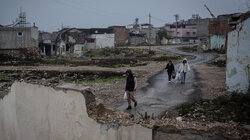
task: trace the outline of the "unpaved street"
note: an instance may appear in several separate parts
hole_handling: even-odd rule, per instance
[[[182,85],[179,83],[168,83],[167,77],[167,71],[163,70],[149,79],[148,82],[149,84],[144,88],[137,92],[135,97],[138,102],[138,106],[127,112],[128,112],[136,116],[138,116],[147,112],[148,115],[152,115],[160,117],[164,112],[170,108],[185,102],[192,101],[196,99],[201,99],[201,93],[198,88],[199,84],[197,80],[196,72],[194,68],[196,65],[210,61],[216,58],[216,55],[208,54],[195,54],[178,51],[174,48],[181,46],[170,46],[161,48],[161,50],[167,51],[187,56],[192,56],[196,58],[189,61],[191,71],[187,73],[186,84]],[[125,110],[127,106],[126,100],[118,109],[121,110]],[[178,70],[179,64],[175,65],[175,69]]]

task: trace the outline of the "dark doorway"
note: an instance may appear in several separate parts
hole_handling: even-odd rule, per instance
[[[45,55],[47,56],[51,56],[51,46],[49,45],[45,45]]]

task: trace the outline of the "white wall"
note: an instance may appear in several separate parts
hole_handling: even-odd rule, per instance
[[[57,51],[57,55],[65,55],[66,50],[66,46],[65,42],[61,41],[59,44],[59,46]]]
[[[113,34],[94,34],[89,37],[97,40],[94,40],[97,42],[95,42],[96,44],[96,48],[101,48],[110,47],[114,47],[115,37],[115,35]]]
[[[152,130],[136,124],[132,126],[113,126],[110,124],[100,124],[88,117],[86,109],[85,98],[80,92],[69,90],[55,89],[38,85],[16,82],[12,85],[10,93],[0,100],[0,140],[152,140]]]
[[[229,33],[228,32],[227,59],[226,83],[227,91],[232,92],[240,92],[247,93],[249,88],[250,78],[250,18],[248,18],[248,19],[238,25],[237,26],[236,30],[233,31]]]
[[[74,54],[79,57],[83,55],[83,52],[84,44],[75,44],[74,47]]]
[[[226,46],[225,48],[226,42],[226,37],[222,35],[212,35],[210,38],[210,47],[211,45],[210,49],[212,49],[225,50]]]

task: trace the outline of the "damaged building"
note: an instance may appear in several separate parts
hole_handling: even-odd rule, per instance
[[[112,28],[93,28],[89,29],[71,28],[65,28],[57,32],[49,33],[40,33],[39,42],[39,46],[43,55],[50,56],[54,56],[52,55],[58,56],[79,57],[83,56],[83,52],[84,50],[101,48],[108,47],[113,47],[115,46],[114,41],[115,43],[115,36]]]
[[[227,57],[226,78],[226,87],[228,92],[249,93],[250,81],[250,28],[250,12],[248,12],[244,14],[239,14],[231,16],[230,21],[229,19],[230,23],[231,30],[228,34],[227,49]]]
[[[38,49],[38,29],[35,25],[31,26],[30,25],[26,20],[26,13],[24,12],[20,12],[18,17],[15,23],[5,26],[0,26],[0,53],[4,53],[5,54],[11,52],[20,52],[20,50],[25,50],[29,48],[33,48]]]
[[[113,30],[115,37],[115,43],[114,41],[115,47],[124,46],[128,44],[129,34],[129,32],[127,28],[125,27],[127,26],[109,26],[111,27],[107,27]]]
[[[199,15],[195,14],[197,15],[193,15],[192,18],[191,18],[187,20],[182,20],[178,22],[176,22],[172,24],[165,24],[165,27],[164,27],[167,33],[168,37],[165,39],[168,39],[164,42],[167,42],[162,44],[168,44],[185,43],[196,43],[198,42],[197,37],[197,19],[201,18],[199,16]]]
[[[137,23],[139,22],[139,19],[137,17],[135,20],[135,23],[130,25],[127,27],[129,31],[129,39],[128,43],[131,45],[149,45],[147,44],[156,45],[160,43],[158,34],[159,28],[154,28],[152,24],[145,23],[141,24]]]
[[[235,15],[239,15],[238,13],[236,14],[219,15],[217,18],[213,18],[199,19],[197,22],[197,35],[199,39],[200,43],[199,42],[199,47],[202,51],[213,50],[225,51],[226,50],[227,42],[227,35],[230,29],[229,25],[229,21],[231,17]]]
[[[85,46],[89,49],[95,49],[109,47],[114,47],[115,45],[115,36],[114,32],[112,28],[92,28],[90,29],[81,29],[81,31],[85,32],[87,36],[87,46]]]

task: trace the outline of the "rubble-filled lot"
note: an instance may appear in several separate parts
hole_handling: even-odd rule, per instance
[[[19,70],[2,70],[4,71],[0,71],[0,85],[1,83],[0,92],[0,97],[2,98],[7,94],[10,87],[15,80],[28,82],[29,83],[40,84],[42,85],[54,87],[61,83],[65,82],[78,83],[89,83],[87,82],[93,83],[97,81],[97,82],[114,81],[119,80],[124,77],[123,76],[124,73],[120,72],[99,71],[67,71],[61,72],[63,71],[43,70],[29,70],[25,71]]]
[[[97,100],[87,105],[87,110],[90,117],[101,123],[113,123],[125,125],[140,124],[146,127],[152,128],[155,133],[154,137],[155,139],[167,137],[172,137],[168,134],[175,136],[185,133],[191,136],[204,138],[211,134],[211,138],[238,139],[247,139],[250,137],[248,128],[238,123],[233,122],[233,119],[218,115],[217,118],[227,120],[225,121],[220,121],[212,116],[220,113],[215,112],[213,107],[220,106],[211,100],[204,100],[195,103],[185,104],[176,109],[170,110],[160,119],[143,114],[138,118],[125,112],[118,111],[115,109],[119,104],[123,102],[123,97],[125,82],[125,77],[124,72],[128,69],[132,69],[138,80],[138,90],[147,85],[147,79],[165,68],[166,62],[170,59],[178,61],[181,57],[177,56],[177,59],[172,59],[172,54],[158,52],[157,48],[154,48],[153,51],[157,52],[155,56],[145,60],[141,59],[140,63],[134,63],[134,57],[123,59],[126,63],[117,58],[120,54],[116,56],[109,54],[106,56],[92,56],[88,61],[84,59],[72,59],[65,63],[63,58],[51,58],[46,60],[54,62],[37,66],[0,66],[0,98],[3,98],[8,92],[12,83],[16,80],[25,81],[29,83],[39,84],[47,86],[55,87],[62,83],[68,83],[81,84],[90,87],[91,91],[95,96]],[[224,59],[218,59],[208,64],[200,65],[196,68],[201,79],[201,89],[204,94],[203,99],[213,99],[221,95],[225,94],[225,76],[225,68],[223,65]],[[85,61],[88,62],[87,66],[83,66],[81,61]],[[216,109],[221,113],[224,111],[220,108]],[[97,63],[104,63],[105,65],[98,66]],[[210,116],[204,113],[212,112]],[[147,47],[142,47],[139,49],[147,49]],[[210,106],[212,108],[207,108],[206,106]],[[57,60],[63,60],[62,62]],[[218,135],[222,137],[217,137]]]
[[[158,50],[159,46],[155,46],[151,51],[144,47],[137,47],[127,48],[129,47],[121,48],[104,48],[93,50],[87,51],[89,52],[84,53],[84,56],[80,58],[60,57],[37,57],[37,55],[34,55],[34,57],[29,57],[25,55],[21,58],[15,57],[18,55],[0,55],[0,65],[7,66],[11,65],[12,66],[29,66],[52,65],[62,65],[75,67],[76,66],[96,66],[112,68],[126,67],[127,66],[131,67],[142,66],[147,65],[150,61],[161,62],[165,62],[171,59],[172,61],[181,59],[181,57],[182,56],[171,53],[163,52]]]

